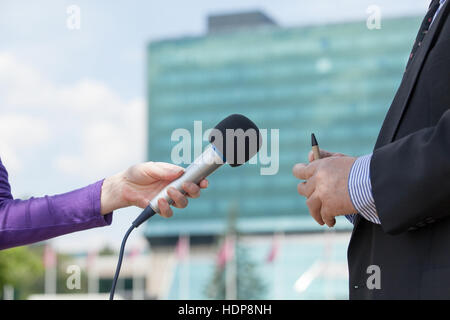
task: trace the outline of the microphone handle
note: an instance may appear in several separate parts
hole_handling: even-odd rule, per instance
[[[149,204],[133,223],[136,228],[145,221],[155,214],[160,212],[158,200],[162,198],[166,199],[170,205],[174,203],[167,193],[168,188],[173,187],[184,194],[186,193],[182,187],[185,182],[192,182],[197,184],[224,164],[223,158],[213,145],[210,145],[199,157],[194,160],[194,162],[187,167],[183,175],[168,185],[163,189],[151,200]]]
[[[158,200],[162,198],[166,199],[171,205],[174,201],[168,196],[167,192],[168,188],[173,187],[179,191],[185,193],[182,187],[185,182],[192,182],[197,184],[203,179],[208,176],[212,173],[224,163],[222,158],[216,150],[214,146],[210,145],[207,149],[186,168],[184,174],[176,180],[172,182],[159,192],[159,194],[150,201],[150,205],[156,213],[160,212],[158,204]]]

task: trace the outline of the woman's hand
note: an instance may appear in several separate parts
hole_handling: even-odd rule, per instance
[[[101,203],[101,214],[104,215],[118,209],[130,206],[137,206],[141,208],[147,207],[151,199],[155,197],[160,191],[172,181],[181,176],[184,172],[183,168],[172,164],[160,162],[147,162],[132,166],[128,170],[105,179],[102,186]],[[183,183],[183,188],[186,192],[186,196],[174,188],[169,188],[168,194],[174,202],[174,206],[178,208],[183,208],[187,206],[188,202],[187,197],[196,198],[200,196],[200,189],[208,187],[208,182],[205,178],[197,185],[190,182]],[[158,203],[162,216],[166,217],[170,217],[174,214],[168,203],[165,199],[160,199]]]

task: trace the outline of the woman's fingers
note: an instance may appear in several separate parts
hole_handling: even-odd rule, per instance
[[[207,188],[209,183],[208,180],[204,179],[198,184],[198,185],[192,182],[185,182],[182,187],[185,192],[186,192],[186,196],[193,198],[198,198],[200,195],[201,189],[203,189]]]
[[[199,184],[200,188],[203,189],[207,188],[209,184],[208,180],[207,179],[203,179]]]
[[[170,218],[173,214],[173,212],[168,203],[164,198],[162,198],[158,200],[158,204],[160,211],[160,215],[164,216],[162,217]]]
[[[185,182],[182,187],[186,194],[184,194],[176,189],[172,187],[168,188],[167,191],[168,196],[173,200],[173,206],[177,208],[184,208],[188,205],[188,201],[187,197],[196,198],[200,196],[201,189],[208,188],[208,181],[204,178],[198,185],[194,183],[190,182]],[[162,216],[166,217],[170,217],[174,214],[168,203],[165,199],[159,199],[158,203]]]
[[[200,186],[191,182],[185,182],[183,185],[183,189],[189,197],[194,198],[198,198],[200,195]]]
[[[184,170],[183,168],[169,163],[159,162],[151,162],[143,164],[145,172],[156,180],[163,180],[170,181],[175,179],[179,177],[183,174]]]
[[[169,196],[174,202],[174,206],[178,208],[184,208],[187,206],[188,202],[186,196],[176,189],[172,187],[170,187],[167,191],[167,193]]]

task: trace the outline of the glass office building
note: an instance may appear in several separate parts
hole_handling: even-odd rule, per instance
[[[172,131],[179,128],[187,129],[194,137],[194,121],[202,121],[203,131],[212,127],[229,114],[240,113],[250,118],[261,128],[268,129],[267,139],[269,155],[274,162],[274,155],[270,155],[271,145],[277,142],[271,129],[279,129],[279,169],[275,175],[261,175],[261,168],[269,166],[260,162],[235,168],[225,166],[211,176],[209,189],[202,193],[202,199],[191,200],[188,208],[182,211],[174,210],[174,217],[166,220],[156,216],[146,225],[145,234],[150,239],[175,239],[180,234],[189,234],[193,239],[220,236],[226,231],[228,214],[233,211],[237,216],[236,228],[244,235],[262,236],[260,243],[249,243],[257,261],[262,258],[271,241],[270,235],[277,232],[295,236],[283,246],[283,265],[277,270],[287,276],[280,288],[282,295],[268,294],[266,298],[346,298],[347,286],[345,279],[320,287],[320,281],[316,281],[317,290],[307,290],[301,297],[292,290],[294,275],[299,276],[317,260],[317,253],[325,250],[326,242],[306,241],[300,246],[293,240],[324,230],[309,215],[305,201],[296,191],[297,180],[292,176],[292,165],[297,162],[305,162],[310,148],[310,133],[315,132],[321,148],[352,155],[363,155],[371,152],[384,117],[400,82],[420,19],[416,17],[382,19],[381,29],[368,30],[365,21],[290,28],[280,27],[271,22],[234,30],[209,32],[203,36],[155,41],[148,45],[148,159],[171,162],[171,149],[180,142],[171,140]],[[338,236],[332,255],[334,261],[345,264],[347,243],[351,226],[344,218],[339,218],[336,228]],[[195,270],[203,274],[214,267],[214,260],[191,261],[199,266],[190,268],[191,277],[199,288],[191,290],[191,298],[203,298],[201,277]],[[274,271],[263,265],[260,271],[263,278],[271,280]],[[176,279],[168,297],[176,298]]]

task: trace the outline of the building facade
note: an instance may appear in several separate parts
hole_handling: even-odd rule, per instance
[[[188,208],[181,211],[174,209],[174,218],[153,217],[145,226],[145,235],[154,244],[174,243],[180,234],[189,234],[192,247],[197,241],[217,247],[216,239],[226,233],[230,212],[236,216],[235,228],[249,239],[252,235],[262,241],[246,243],[255,253],[255,261],[263,259],[271,244],[272,234],[282,233],[286,242],[280,255],[284,259],[277,268],[260,264],[261,277],[269,283],[267,298],[346,298],[347,290],[345,276],[319,287],[315,291],[295,289],[293,280],[312,268],[318,260],[318,252],[327,252],[326,241],[317,242],[314,234],[323,235],[325,228],[317,225],[309,215],[304,199],[297,195],[296,187],[297,181],[292,175],[292,164],[306,161],[310,147],[310,133],[315,132],[322,149],[358,156],[371,152],[383,120],[400,82],[420,19],[416,17],[383,19],[381,29],[369,30],[364,21],[290,28],[279,27],[273,22],[221,32],[215,28],[213,32],[201,36],[157,41],[150,43],[147,49],[148,99],[148,159],[171,162],[172,149],[180,142],[171,140],[172,133],[179,128],[187,129],[194,136],[194,121],[202,121],[202,132],[232,113],[241,113],[253,120],[260,128],[267,129],[267,150],[272,162],[277,160],[270,153],[275,142],[280,146],[276,175],[261,175],[261,169],[269,166],[266,159],[257,158],[257,164],[249,164],[236,168],[225,166],[211,176],[209,188],[202,193],[201,199],[191,200]],[[338,236],[333,238],[333,252],[325,256],[345,266],[347,243],[352,226],[343,218],[339,218],[336,228]],[[214,269],[214,259],[193,260],[199,266],[190,268],[191,283],[195,282],[199,288],[190,290],[191,298],[205,298],[202,287],[210,277],[202,276]],[[273,272],[286,275],[277,294],[272,282]],[[175,271],[173,293],[178,273]],[[167,296],[177,298],[176,293]]]

